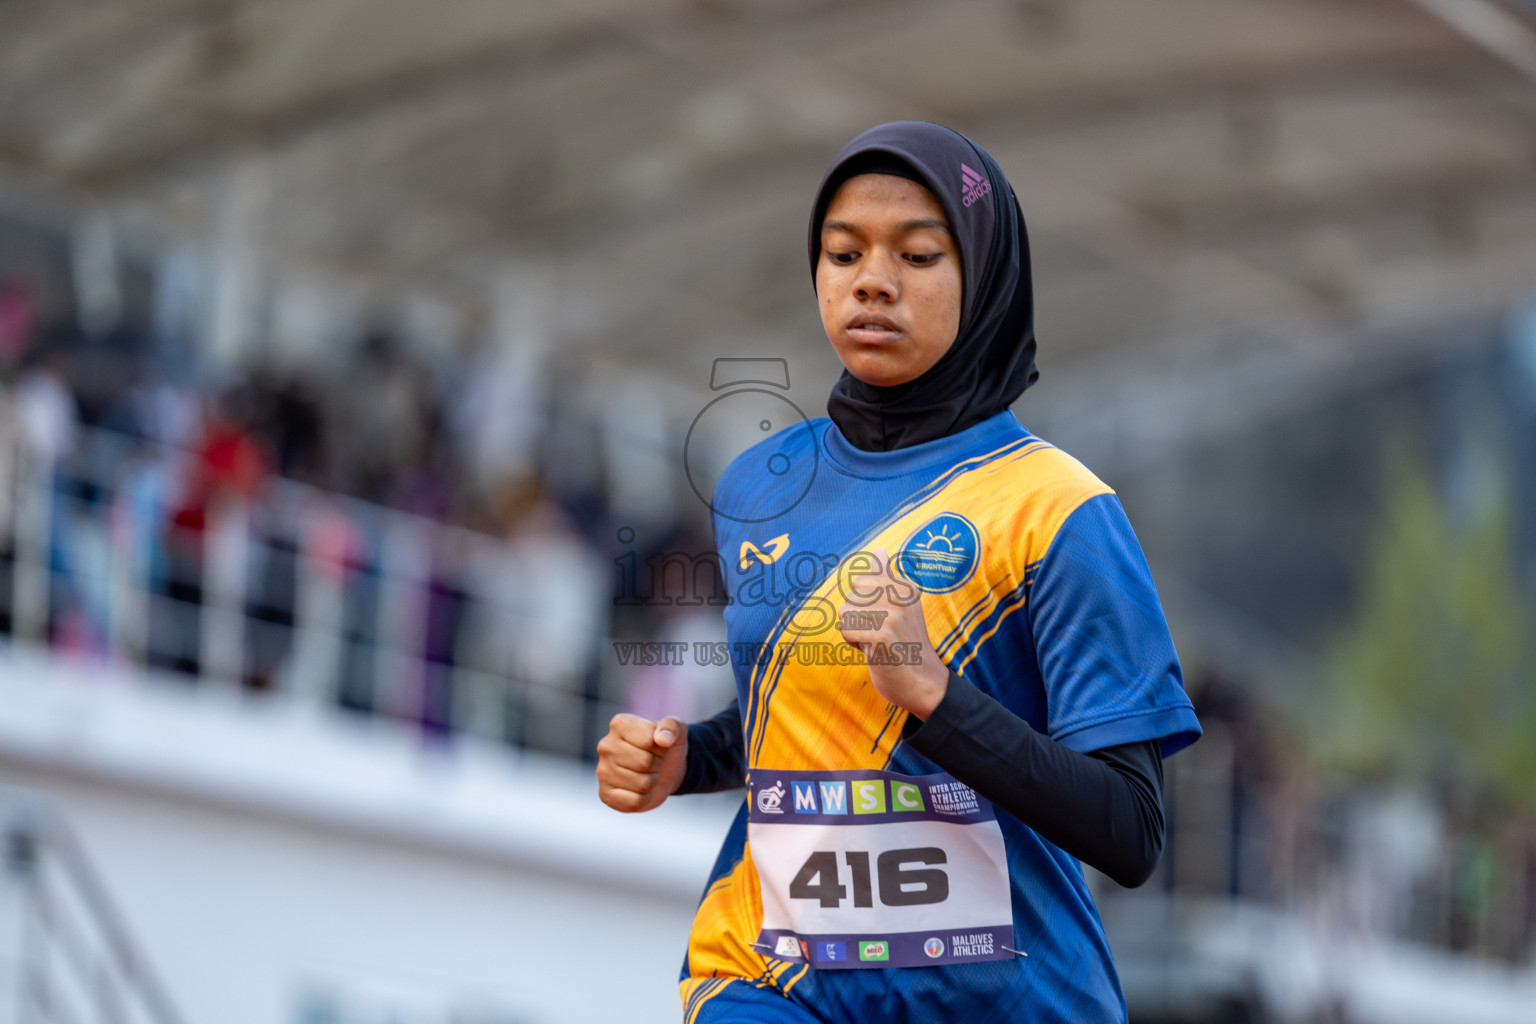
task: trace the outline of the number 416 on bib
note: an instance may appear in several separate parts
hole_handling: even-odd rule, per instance
[[[918,847],[882,851],[876,856],[873,874],[869,851],[843,850],[843,860],[848,870],[849,885],[843,884],[836,851],[813,851],[790,882],[788,892],[792,899],[817,900],[822,908],[836,908],[851,895],[853,907],[873,908],[876,893],[883,906],[898,907],[943,903],[949,896],[949,877],[940,866],[948,863],[945,851],[937,847]]]

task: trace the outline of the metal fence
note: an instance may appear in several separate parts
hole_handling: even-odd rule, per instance
[[[101,431],[81,431],[71,451],[54,461],[17,445],[0,489],[0,630],[18,643],[47,645],[60,655],[140,667],[207,687],[396,719],[441,736],[463,733],[569,756],[584,756],[617,703],[605,658],[607,581],[591,552],[572,537],[518,544],[272,477],[249,495],[200,483],[200,455]]]

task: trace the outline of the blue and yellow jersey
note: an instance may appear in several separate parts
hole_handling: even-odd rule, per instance
[[[687,1024],[710,1019],[709,1003],[740,986],[777,993],[828,1022],[1122,1020],[1126,1010],[1108,947],[1078,862],[1010,816],[987,805],[901,741],[906,715],[874,691],[864,660],[843,642],[834,621],[848,594],[861,586],[857,553],[886,548],[918,588],[931,643],[947,666],[1048,736],[1078,751],[1159,739],[1165,757],[1195,740],[1200,731],[1145,559],[1114,493],[1075,459],[1027,432],[1007,410],[956,435],[888,453],[854,449],[826,418],[779,432],[741,455],[721,478],[714,495],[715,533],[731,599],[725,613],[736,675],[748,769],[748,797],[725,841],[695,918],[680,984]]]

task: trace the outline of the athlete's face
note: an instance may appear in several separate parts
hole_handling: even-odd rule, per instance
[[[834,194],[823,221],[816,282],[821,318],[831,344],[851,374],[868,385],[889,386],[911,381],[933,366],[956,339],[963,291],[959,253],[940,204],[930,191],[914,181],[890,175],[868,174],[849,178]]]

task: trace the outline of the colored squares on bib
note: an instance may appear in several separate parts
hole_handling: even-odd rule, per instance
[[[859,959],[866,962],[871,961],[888,961],[890,957],[890,951],[889,944],[884,941],[865,941],[859,943]]]
[[[945,775],[910,776],[897,773],[862,770],[815,772],[801,770],[769,773],[755,769],[751,781],[750,817],[753,822],[808,826],[935,821],[970,823],[994,820],[990,805],[981,800],[974,791]]]
[[[847,962],[846,944],[841,941],[823,941],[816,943],[816,959],[821,962]]]
[[[920,786],[911,783],[893,782],[891,789],[892,811],[920,812],[925,810]]]
[[[854,814],[883,814],[887,810],[885,786],[884,780],[857,780],[851,783]]]

